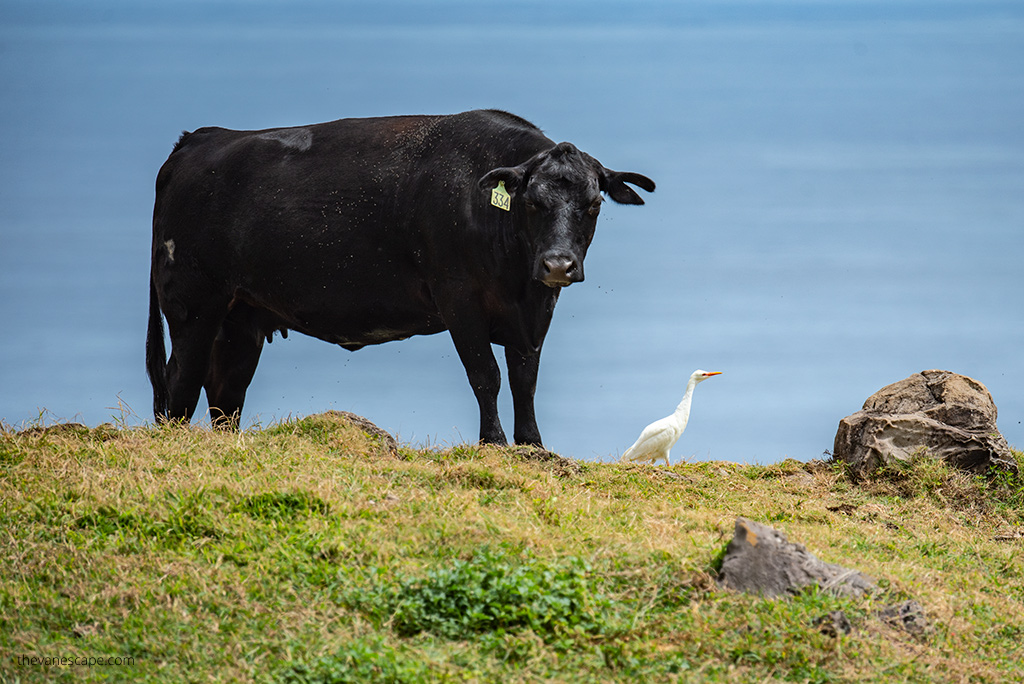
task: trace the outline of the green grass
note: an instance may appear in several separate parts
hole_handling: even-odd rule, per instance
[[[687,682],[1016,681],[1024,670],[1024,477],[969,477],[923,458],[855,484],[839,466],[788,461],[767,467],[705,462],[672,467],[673,478],[652,467],[543,460],[528,449],[461,446],[441,451],[400,447],[397,458],[375,438],[333,416],[316,416],[236,435],[174,426],[135,428],[56,426],[0,430],[0,682],[87,681],[397,682],[674,681]],[[738,515],[777,526],[824,560],[856,568],[880,580],[881,595],[845,600],[811,590],[783,602],[717,590],[713,575]],[[877,609],[912,597],[924,606],[931,630],[916,636],[874,618]],[[839,609],[853,622],[853,633],[831,637],[813,625],[816,619]]]

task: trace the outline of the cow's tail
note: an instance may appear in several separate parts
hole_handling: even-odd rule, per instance
[[[148,329],[146,341],[146,360],[147,372],[153,388],[154,400],[153,404],[154,416],[158,423],[168,419],[168,393],[166,372],[167,364],[164,340],[164,327],[155,285],[151,274],[150,283],[150,296]]]

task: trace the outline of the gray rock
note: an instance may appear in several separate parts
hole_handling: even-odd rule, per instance
[[[833,611],[814,620],[812,625],[825,635],[834,638],[838,637],[840,634],[847,635],[851,633],[853,629],[852,624],[843,611]]]
[[[991,395],[983,384],[971,378],[944,370],[927,370],[885,387],[867,399],[861,410],[841,420],[834,441],[833,458],[846,462],[856,476],[865,476],[884,465],[907,460],[916,453],[925,453],[966,471],[982,474],[993,468],[1016,472],[1017,465],[1007,443],[996,427],[997,409]]]
[[[876,612],[876,616],[891,626],[906,631],[915,636],[922,636],[931,631],[931,626],[926,617],[922,605],[915,600],[909,600],[902,603],[886,607]]]
[[[860,596],[874,591],[877,587],[872,580],[859,572],[819,560],[802,545],[788,542],[784,533],[748,519],[738,518],[735,525],[735,533],[727,548],[718,580],[721,586],[744,592],[771,597],[792,595],[806,587],[817,585],[821,590],[844,596]]]

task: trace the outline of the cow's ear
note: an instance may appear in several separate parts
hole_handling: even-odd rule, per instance
[[[489,172],[482,177],[478,183],[479,190],[490,190],[498,186],[499,181],[503,181],[505,189],[510,195],[514,195],[520,185],[524,175],[524,170],[520,167],[499,167]]]
[[[600,189],[608,194],[614,201],[624,204],[644,204],[644,200],[630,187],[626,183],[635,185],[648,192],[652,192],[656,189],[654,181],[640,174],[629,172],[618,172],[603,168],[600,185]]]

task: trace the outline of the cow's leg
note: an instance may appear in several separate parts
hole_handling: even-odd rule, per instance
[[[454,344],[465,369],[478,403],[480,414],[480,442],[503,445],[508,442],[498,416],[497,401],[501,380],[499,367],[493,355],[485,326],[481,324],[472,326],[458,325],[449,328]],[[482,316],[455,317],[455,320],[472,320],[483,321]]]
[[[542,442],[535,416],[534,398],[538,374],[540,355],[536,354],[525,356],[509,347],[505,347],[506,361],[509,373],[509,383],[513,399],[515,424],[514,431],[514,439],[517,444],[530,444],[541,446]]]
[[[248,305],[240,303],[235,306],[222,323],[211,352],[208,372],[204,383],[210,408],[211,420],[214,426],[226,429],[238,429],[247,389],[254,375],[266,336],[256,323],[254,309]]]
[[[172,420],[190,420],[195,410],[208,370],[212,348],[227,307],[225,302],[209,302],[194,314],[190,311],[182,316],[167,316],[172,349],[167,367],[168,389],[168,417]]]

